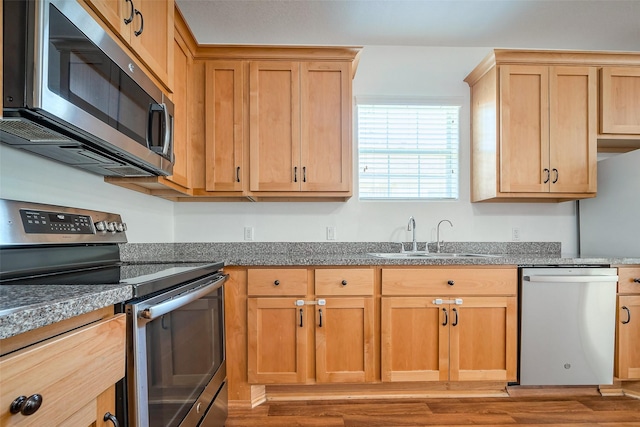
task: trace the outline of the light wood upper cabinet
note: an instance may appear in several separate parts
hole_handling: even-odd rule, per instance
[[[250,140],[251,192],[346,192],[343,196],[348,197],[351,192],[351,114],[350,101],[351,87],[350,62],[311,62],[258,61],[250,63]]]
[[[169,90],[173,90],[173,56],[174,24],[174,0],[163,1],[149,0],[85,0],[96,11],[109,27],[126,43],[131,47],[133,51],[146,65],[150,72],[154,74]]]
[[[472,201],[499,200],[503,201],[534,200],[558,201],[594,197],[596,191],[597,139],[597,73],[595,67],[569,67],[538,65],[505,65],[496,65],[479,80],[471,84],[472,100]]]
[[[600,100],[601,104],[600,115],[600,134],[620,134],[640,138],[640,67],[602,67],[600,78]]]
[[[206,112],[206,148],[205,171],[207,191],[242,191],[248,188],[246,184],[248,173],[245,166],[244,131],[244,107],[243,102],[244,86],[244,68],[246,63],[242,61],[207,61],[205,66]]]
[[[619,279],[618,286],[618,302],[616,336],[615,376],[619,379],[640,379],[640,267],[620,267],[618,270]]]
[[[125,372],[125,314],[120,314],[71,331],[34,344],[0,358],[0,376],[2,380],[2,386],[0,390],[0,424],[4,426],[39,425],[97,426],[108,426],[113,424],[103,419],[106,412],[115,413],[115,383],[123,377]],[[11,414],[9,409],[13,400],[20,395],[29,396],[39,393],[42,397],[42,405],[33,415]],[[55,330],[56,325],[51,325],[51,330]]]

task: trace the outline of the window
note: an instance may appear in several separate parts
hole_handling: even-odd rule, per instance
[[[358,99],[357,112],[357,129],[359,164],[359,199],[457,199],[459,170],[458,162],[460,105],[436,105],[424,103],[361,102]]]

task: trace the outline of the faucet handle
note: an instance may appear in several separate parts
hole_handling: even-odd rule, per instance
[[[404,245],[403,242],[398,242],[400,245],[400,253],[404,253],[405,251]]]

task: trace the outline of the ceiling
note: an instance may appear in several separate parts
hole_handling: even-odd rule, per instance
[[[565,49],[640,51],[640,0],[175,0],[200,44],[319,45],[340,45],[359,46],[374,45]]]

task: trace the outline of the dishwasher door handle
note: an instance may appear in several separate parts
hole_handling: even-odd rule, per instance
[[[583,283],[606,282],[618,282],[618,275],[609,275],[605,276],[601,275],[557,276],[545,276],[524,276],[523,279],[530,282],[537,282],[570,283]]]

